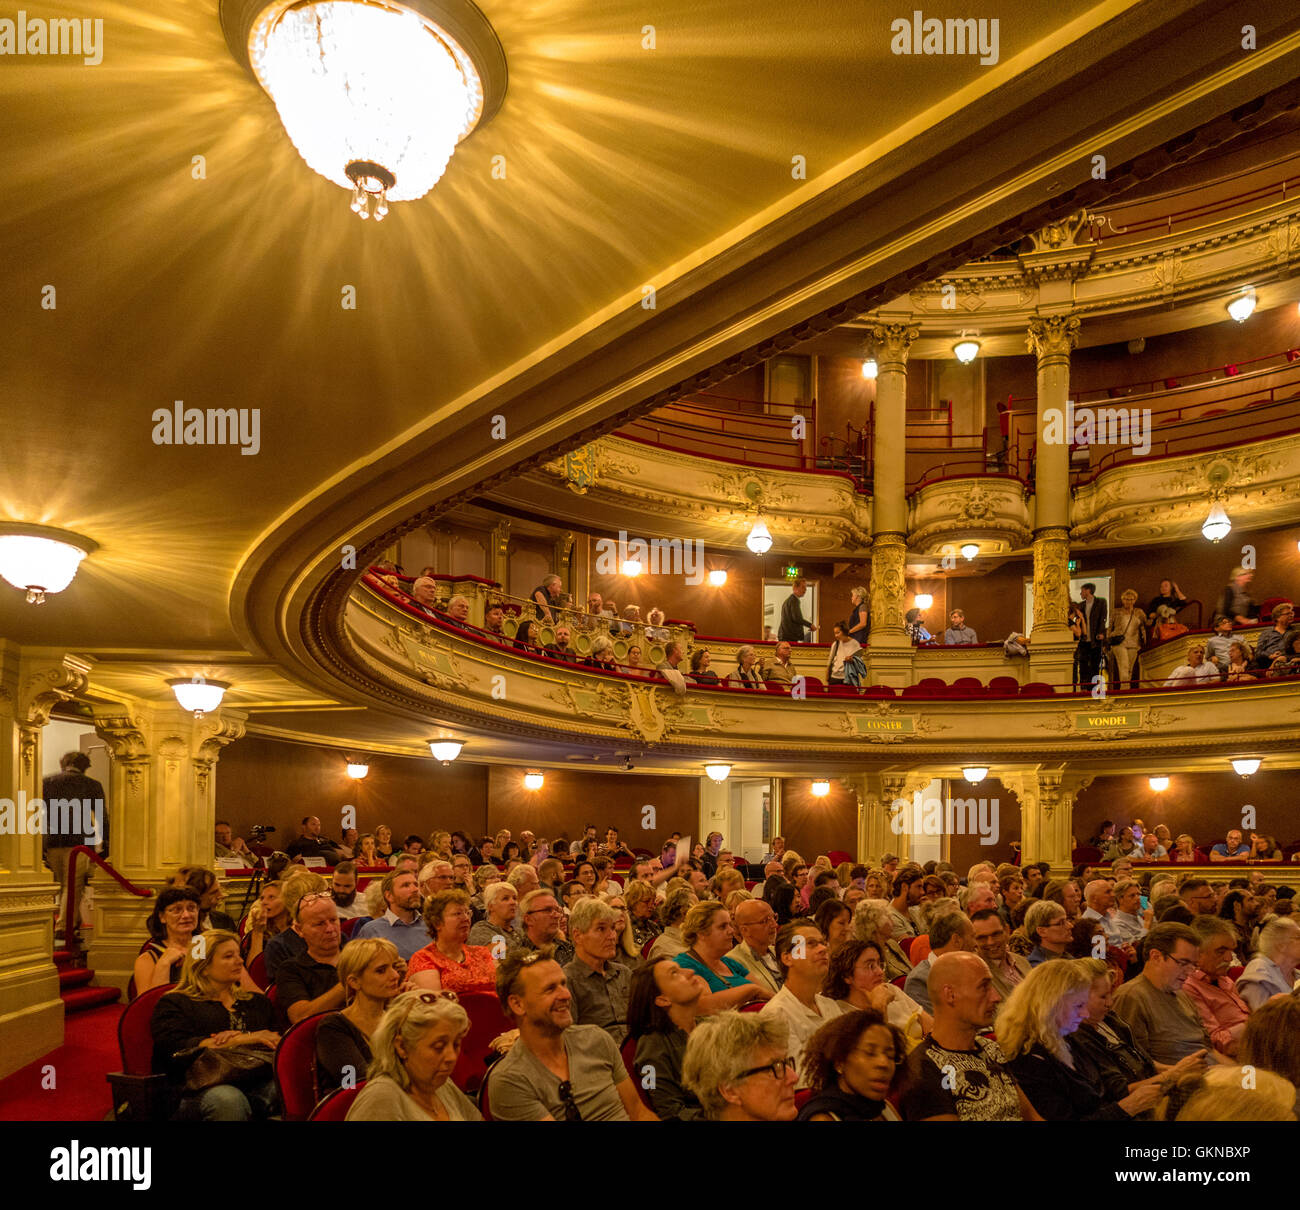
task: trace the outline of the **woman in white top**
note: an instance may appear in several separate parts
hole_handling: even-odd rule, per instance
[[[834,639],[827,665],[827,682],[831,684],[841,684],[845,682],[844,663],[862,648],[856,639],[849,638],[842,623],[836,622],[834,626]]]
[[[1203,643],[1195,642],[1188,645],[1186,652],[1186,663],[1174,669],[1165,683],[1167,687],[1174,687],[1184,682],[1194,683],[1220,679],[1219,668],[1205,660],[1205,649]]]
[[[823,994],[837,1002],[846,1012],[863,1009],[872,1009],[883,1015],[888,1022],[903,1031],[909,1050],[929,1034],[933,1024],[932,1016],[899,988],[886,981],[882,954],[877,941],[853,938],[844,942],[831,953]]]
[[[482,1121],[480,1112],[450,1080],[471,1022],[453,992],[409,991],[393,1000],[371,1039],[372,1060],[364,1086],[349,1109],[346,1121]]]

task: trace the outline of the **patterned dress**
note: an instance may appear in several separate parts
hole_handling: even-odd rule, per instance
[[[464,945],[465,960],[463,964],[453,960],[431,943],[414,954],[408,962],[408,974],[413,975],[420,971],[432,969],[439,971],[442,989],[462,994],[468,992],[484,992],[495,994],[495,966],[490,947]]]

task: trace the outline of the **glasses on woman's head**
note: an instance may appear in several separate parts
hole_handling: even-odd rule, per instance
[[[787,1072],[794,1072],[796,1068],[796,1059],[792,1057],[787,1057],[773,1062],[748,1069],[740,1073],[736,1078],[740,1080],[761,1073],[768,1073],[778,1080],[784,1079]]]

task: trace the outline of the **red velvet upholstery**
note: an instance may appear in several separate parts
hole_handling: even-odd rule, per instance
[[[148,989],[127,1005],[118,1021],[118,1038],[123,1072],[129,1075],[146,1076],[152,1074],[153,1039],[151,1029],[152,1014],[159,998],[174,988],[174,983]]]
[[[876,685],[867,687],[863,691],[863,696],[868,699],[893,700],[896,695],[895,688],[885,685]]]
[[[801,1109],[813,1098],[814,1094],[813,1090],[809,1089],[796,1090],[795,1097],[795,1102],[797,1109]]]
[[[337,1090],[329,1094],[318,1103],[308,1117],[307,1121],[343,1122],[353,1102],[364,1085],[365,1080],[359,1082],[356,1088]]]
[[[515,1027],[514,1021],[506,1018],[495,995],[483,992],[468,992],[460,994],[459,1003],[470,1017],[470,1027],[462,1042],[461,1052],[451,1078],[456,1085],[468,1094],[472,1094],[483,1082],[486,1070],[485,1060],[490,1052],[490,1042],[501,1034]]]
[[[1051,684],[1040,682],[1030,682],[1020,687],[1020,696],[1027,697],[1048,697],[1055,696],[1055,689]]]
[[[1011,696],[1018,694],[1020,686],[1016,678],[1009,676],[999,676],[991,679],[988,686],[991,693],[996,694],[1005,694]]]
[[[760,1012],[764,1006],[765,1001],[756,1000],[751,1001],[740,1008],[740,1012],[745,1013]]]
[[[910,957],[910,949],[915,938],[910,936],[906,936],[898,939],[899,945],[905,956]]]
[[[845,862],[853,862],[852,855],[842,850],[831,850],[827,855],[828,859],[831,863],[833,868]]]
[[[624,1066],[640,1099],[647,1108],[653,1108],[646,1091],[642,1086],[642,1081],[635,1065],[635,1058],[636,1040],[629,1036],[621,1046],[620,1051]]]
[[[1071,857],[1072,865],[1083,865],[1096,864],[1102,862],[1102,850],[1094,846],[1080,846],[1073,850]]]
[[[258,987],[265,991],[269,984],[266,968],[265,952],[259,952],[246,966],[251,979]]]
[[[318,1101],[315,1074],[315,1039],[317,1030],[328,1013],[322,1012],[303,1019],[289,1028],[283,1035],[275,1053],[273,1064],[275,1080],[280,1091],[285,1121],[306,1121]]]
[[[349,939],[357,926],[369,918],[359,917],[352,917],[340,920],[340,927],[342,936]]]

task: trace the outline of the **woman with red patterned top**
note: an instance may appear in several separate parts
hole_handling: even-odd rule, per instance
[[[448,990],[461,994],[480,991],[495,994],[495,961],[490,947],[469,945],[467,941],[472,922],[472,912],[468,894],[458,887],[436,893],[429,898],[424,909],[424,918],[433,943],[415,952],[408,964],[409,987],[435,991]]]

